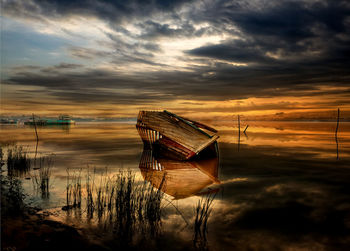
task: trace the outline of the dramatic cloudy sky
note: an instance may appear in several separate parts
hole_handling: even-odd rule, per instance
[[[286,1],[272,0],[203,0],[197,1],[143,0],[122,1],[116,0],[1,0],[1,115],[15,115],[37,113],[43,115],[56,115],[63,112],[82,117],[134,117],[139,109],[166,109],[195,117],[229,117],[239,113],[251,118],[317,118],[334,116],[333,110],[340,107],[345,117],[350,117],[350,7],[349,1],[303,0]]]

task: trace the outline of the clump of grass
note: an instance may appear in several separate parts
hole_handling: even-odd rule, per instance
[[[105,211],[106,205],[106,198],[108,195],[109,191],[108,187],[107,178],[102,175],[101,176],[100,185],[96,187],[96,198],[95,203],[99,220],[101,220],[102,217]]]
[[[0,168],[3,166],[5,162],[4,161],[4,155],[2,147],[0,145]]]
[[[31,161],[27,153],[23,148],[22,146],[15,146],[13,147],[8,149],[7,152],[7,163],[8,175],[11,176],[21,176],[29,171],[31,167]]]
[[[158,229],[161,218],[161,205],[164,194],[161,190],[164,183],[164,178],[158,188],[155,188],[145,180],[144,182],[137,184],[135,181],[135,175],[130,172],[120,172],[117,177],[116,182],[116,195],[115,212],[116,210],[115,226],[121,230],[123,230],[129,226],[136,228],[141,231],[150,230],[148,232],[152,235],[156,234]]]
[[[24,212],[25,206],[24,200],[25,194],[24,196],[22,185],[20,180],[11,176],[5,176],[1,175],[1,213],[2,219],[6,218],[8,216],[20,215]]]
[[[156,188],[151,185],[145,180],[137,193],[137,201],[139,202],[138,211],[139,209],[138,215],[141,220],[145,220],[148,224],[148,229],[152,235],[157,235],[160,227],[161,219],[161,205],[164,195],[162,189],[165,184],[165,174],[162,179],[158,188]]]
[[[214,199],[216,195],[216,193],[212,194],[209,194],[205,197],[199,200],[197,205],[195,209],[195,215],[196,213],[194,224],[194,237],[193,239],[194,245],[197,249],[202,250],[206,250],[207,246],[208,220],[212,211],[212,204]]]
[[[135,214],[137,210],[137,205],[135,200],[136,196],[135,176],[129,171],[125,172],[120,171],[116,178],[115,183],[116,190],[115,197],[115,205],[114,216],[112,210],[112,217],[110,219],[113,223],[115,233],[119,236],[120,239],[126,240],[126,242],[131,241],[133,232],[135,232],[136,220],[137,219]]]
[[[42,198],[48,198],[49,196],[50,179],[51,175],[51,169],[53,165],[53,155],[49,155],[51,156],[44,156],[40,157],[35,160],[35,169],[38,169],[37,170],[32,177],[33,186],[35,190],[40,191],[41,191]]]
[[[69,171],[69,169],[67,169],[67,175],[66,196],[66,205],[65,209],[78,208],[82,207],[81,206],[82,196],[81,173],[81,168],[80,170],[75,172],[71,175]]]
[[[89,171],[85,181],[85,194],[87,218],[92,219],[96,212],[99,225],[107,229],[111,229],[121,240],[126,241],[132,239],[137,232],[146,232],[153,235],[159,232],[157,229],[159,229],[161,217],[161,207],[162,199],[164,195],[160,188],[164,184],[163,180],[158,190],[146,181],[140,182],[135,182],[135,174],[130,171],[119,171],[115,176],[109,176],[107,171],[97,178],[95,170],[92,175]],[[80,172],[78,178],[69,174],[67,178],[67,186],[66,195],[67,201],[64,210],[71,210],[76,208],[75,198],[76,194],[81,195],[81,192],[73,192],[81,189],[81,184]]]
[[[86,202],[87,212],[87,216],[89,219],[93,218],[94,210],[94,200],[93,196],[94,184],[94,176],[91,176],[89,171],[86,178]]]

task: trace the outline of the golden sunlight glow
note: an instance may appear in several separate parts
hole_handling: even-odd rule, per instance
[[[56,116],[61,113],[67,113],[77,117],[104,117],[109,118],[136,117],[139,110],[160,110],[167,109],[188,117],[199,119],[211,119],[232,120],[233,116],[239,114],[246,120],[270,120],[317,119],[332,119],[335,115],[334,111],[340,106],[332,100],[346,99],[346,91],[343,95],[335,94],[325,94],[321,100],[319,97],[310,96],[290,97],[285,96],[260,98],[253,97],[245,99],[220,101],[215,101],[178,99],[165,101],[159,100],[154,100],[148,103],[118,104],[114,104],[113,101],[80,103],[76,102],[63,102],[53,97],[47,96],[41,97],[40,88],[36,87],[16,86],[3,85],[1,105],[1,115],[7,116],[12,115],[29,115],[33,112],[42,116]],[[105,88],[97,88],[96,90],[113,93],[131,95],[137,93],[144,96],[147,92],[140,93],[136,90],[132,88],[121,89]],[[350,109],[350,105],[342,105],[341,107],[343,116],[347,116]],[[319,88],[318,93],[323,91],[327,88],[323,86]],[[32,93],[20,96],[22,92],[28,92]]]

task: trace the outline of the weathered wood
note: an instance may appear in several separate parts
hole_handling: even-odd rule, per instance
[[[205,132],[201,130],[200,129],[200,128],[196,126],[196,124],[191,121],[184,119],[184,118],[177,115],[169,112],[165,110],[164,111],[164,112],[171,116],[172,116],[184,122],[192,127],[199,132],[200,132],[206,136],[211,137],[210,135]]]
[[[337,160],[339,160],[339,156],[338,141],[338,132],[339,124],[340,114],[340,110],[338,107],[337,118],[337,123],[335,133],[336,149],[337,156]]]
[[[144,111],[140,111],[138,118],[137,126],[148,128],[151,130],[157,131],[160,135],[164,136],[182,146],[192,152],[197,153],[199,152],[216,140],[219,136],[215,135],[211,136],[206,133],[198,128],[194,123],[190,123],[181,117],[166,111],[162,112]],[[187,159],[193,156],[191,155],[187,155]]]
[[[216,141],[219,137],[220,136],[216,135],[212,137],[211,140],[206,142],[197,149],[196,154],[197,154],[204,149]]]
[[[168,138],[163,136],[158,142],[161,148],[174,152],[178,157],[180,159],[189,159],[195,155],[196,153],[188,149],[172,140]]]
[[[215,133],[219,132],[215,129],[199,122],[189,119],[186,117],[182,117],[183,119],[188,121],[190,122],[199,128],[205,129],[214,133]]]

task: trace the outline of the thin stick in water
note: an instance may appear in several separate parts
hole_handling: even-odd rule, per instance
[[[337,137],[337,136],[339,125],[340,110],[338,107],[337,118],[337,124],[335,132],[335,137]]]
[[[39,139],[37,131],[36,123],[34,113],[32,114],[35,131],[36,137],[36,145],[35,156],[34,160],[36,165],[36,162],[37,152]]]
[[[240,148],[240,115],[238,115],[238,152]]]
[[[247,125],[243,132],[245,135],[247,128],[248,130],[249,125]]]
[[[240,115],[238,115],[238,130],[240,133]]]
[[[337,124],[335,132],[336,149],[337,153],[337,160],[339,160],[339,156],[338,141],[338,137],[337,137],[339,125],[340,115],[340,110],[338,107],[337,118]]]
[[[36,123],[34,113],[32,114],[33,120],[35,131],[37,141],[39,141],[39,139],[37,131]]]

